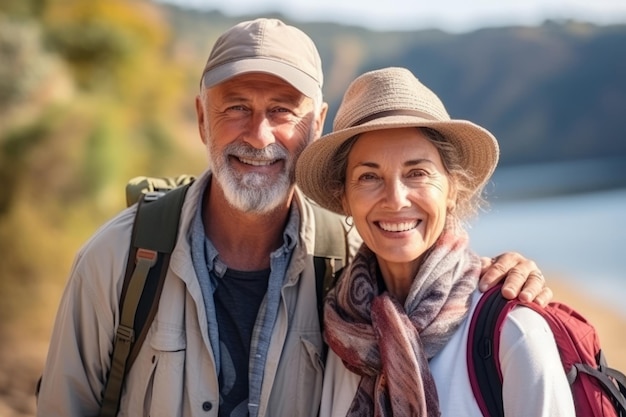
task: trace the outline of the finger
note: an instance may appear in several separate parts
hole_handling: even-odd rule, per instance
[[[481,275],[491,266],[494,261],[495,258],[482,257],[480,258],[481,262]]]
[[[523,273],[516,267],[510,269],[504,278],[503,286],[501,291],[503,296],[508,299],[513,299],[518,297],[522,291],[527,280],[527,276]],[[530,290],[533,291],[532,287]]]
[[[530,302],[539,294],[545,285],[545,280],[541,272],[535,262],[524,258],[512,257],[506,258],[502,256],[498,258],[498,263],[507,261],[510,262],[518,261],[511,269],[505,279],[502,292],[504,297],[511,299],[518,297],[524,302]]]
[[[545,279],[543,275],[540,270],[535,270],[528,274],[527,280],[523,283],[523,287],[518,296],[521,301],[527,303],[532,302],[542,291],[545,286]]]
[[[539,269],[535,262],[522,256],[522,255],[516,252],[507,252],[507,253],[500,255],[496,258],[497,263],[502,265],[506,270],[514,268],[520,272],[525,278],[529,276],[532,272],[540,270]]]
[[[492,287],[508,275],[506,282],[512,292],[513,290],[515,298],[521,289],[526,276],[531,271],[523,262],[529,262],[519,254],[514,252],[510,252],[491,259],[491,265],[483,269],[479,285],[479,289],[483,292]]]
[[[546,305],[552,300],[553,294],[550,288],[546,287],[546,280],[542,274],[538,273],[532,273],[528,278],[521,293],[519,295],[520,302],[529,303],[534,302],[542,306]]]
[[[501,281],[506,274],[504,267],[501,264],[493,263],[485,269],[483,273],[480,278],[479,285],[480,291],[484,292],[491,288]]]
[[[540,293],[535,298],[533,302],[534,302],[543,307],[544,307],[549,303],[552,301],[554,295],[552,290],[548,287],[544,287]]]

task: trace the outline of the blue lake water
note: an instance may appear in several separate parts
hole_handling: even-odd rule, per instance
[[[615,308],[626,317],[626,188],[615,190],[544,198],[502,201],[490,201],[491,208],[473,221],[470,231],[472,246],[480,255],[492,256],[507,250],[513,250],[521,253],[537,262],[546,275],[567,277],[575,287]]]

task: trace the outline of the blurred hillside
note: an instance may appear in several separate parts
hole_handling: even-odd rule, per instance
[[[228,17],[218,13],[183,9],[142,0],[3,0],[0,4],[0,228],[0,378],[0,417],[33,415],[34,405],[32,390],[43,360],[53,317],[75,251],[102,222],[124,206],[124,184],[135,175],[196,174],[205,167],[205,155],[198,138],[194,105],[200,72],[214,39],[225,29],[248,16]],[[292,23],[307,31],[318,45],[326,73],[325,95],[332,108],[325,128],[328,132],[342,92],[353,77],[366,70],[392,65],[406,66],[443,98],[452,117],[472,119],[493,131],[501,142],[503,168],[532,164],[567,163],[583,160],[601,161],[606,168],[583,188],[626,186],[626,53],[626,25],[600,27],[582,22],[547,22],[541,26],[488,29],[454,35],[438,31],[373,32],[364,28],[325,23]],[[556,182],[550,192],[563,190],[562,183]]]
[[[408,67],[441,97],[453,117],[470,119],[491,129],[502,144],[502,164],[506,165],[594,158],[619,155],[626,156],[626,121],[623,115],[626,108],[626,55],[626,25],[603,26],[571,21],[560,22],[548,21],[538,27],[516,27],[484,29],[462,34],[449,34],[438,30],[393,32],[380,32],[328,23],[294,23],[314,39],[321,53],[326,76],[325,95],[332,107],[326,128],[328,132],[342,93],[351,79],[365,71],[391,65]],[[178,39],[195,50],[202,63],[216,35],[238,21],[252,17],[227,18],[217,12],[203,12],[167,6],[167,16]]]
[[[307,32],[318,44],[325,71],[324,96],[331,106],[324,131],[329,132],[343,91],[354,77],[365,71],[391,65],[404,66],[410,69],[442,98],[452,117],[472,120],[486,127],[496,135],[502,148],[500,164],[494,180],[498,185],[497,196],[509,199],[546,196],[561,193],[582,192],[626,186],[626,120],[623,116],[626,105],[626,56],[626,25],[599,26],[584,22],[566,21],[548,21],[537,27],[488,28],[462,34],[451,34],[436,30],[382,32],[325,22],[307,23],[289,21]],[[231,25],[256,16],[227,17],[216,11],[210,12],[163,6],[173,31],[187,52],[197,57],[197,68],[201,67],[216,36]],[[519,175],[521,171],[531,172],[533,176]],[[198,82],[194,79],[190,95]],[[278,18],[290,21],[277,13]]]

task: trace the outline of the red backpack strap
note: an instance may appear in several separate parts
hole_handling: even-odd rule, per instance
[[[486,417],[504,417],[502,390],[502,377],[498,355],[502,323],[509,311],[519,303],[515,300],[507,300],[501,294],[501,285],[497,285],[486,292],[478,302],[471,319],[468,338],[467,355],[467,361],[468,373],[472,390],[482,414]]]

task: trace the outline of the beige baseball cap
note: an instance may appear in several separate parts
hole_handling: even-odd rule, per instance
[[[313,97],[321,90],[323,83],[323,75],[320,55],[312,39],[298,28],[288,25],[278,19],[261,18],[253,20],[242,22],[230,28],[219,37],[215,43],[206,63],[202,77],[202,81],[205,87],[211,87],[223,82],[235,76],[247,73],[259,72],[274,75],[284,80],[308,97]]]

